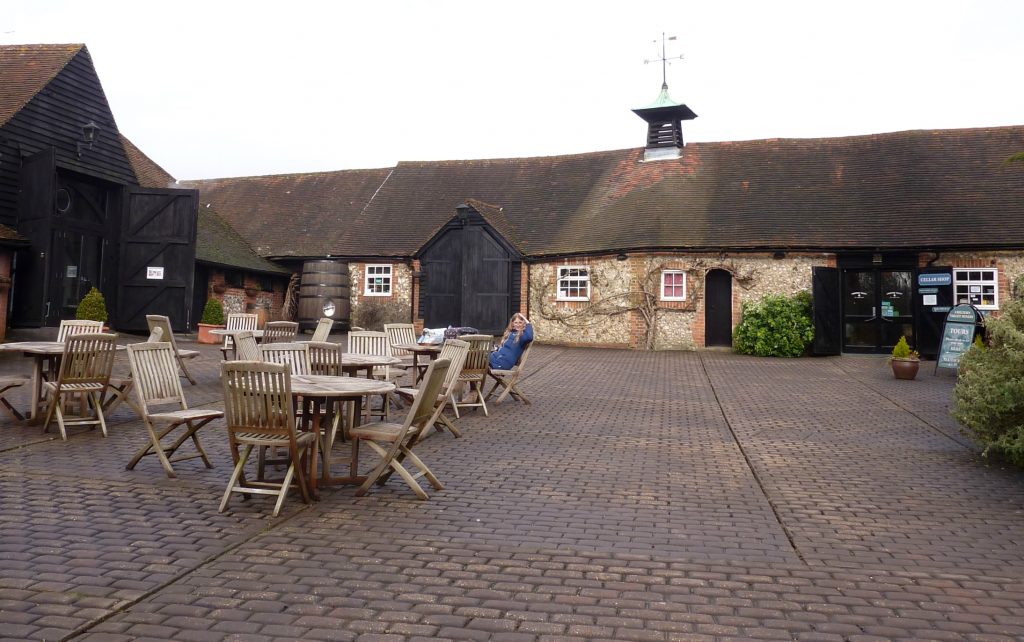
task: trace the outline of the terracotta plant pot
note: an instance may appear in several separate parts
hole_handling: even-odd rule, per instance
[[[915,358],[894,358],[890,359],[892,369],[895,378],[900,379],[911,380],[915,379],[919,370],[919,359]]]
[[[211,334],[210,330],[218,329],[222,329],[226,327],[225,325],[219,325],[200,323],[198,325],[198,333],[197,342],[201,344],[215,344],[220,343],[223,339],[217,335]]]

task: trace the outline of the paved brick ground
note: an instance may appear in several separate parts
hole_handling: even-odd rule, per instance
[[[953,376],[932,377],[930,363],[913,383],[893,380],[884,359],[864,357],[788,360],[745,358],[722,352],[660,353],[567,349],[537,346],[525,385],[534,405],[508,404],[463,418],[464,439],[437,434],[422,445],[422,454],[448,486],[423,503],[396,480],[358,500],[350,487],[329,489],[315,506],[291,498],[281,518],[270,518],[271,500],[235,501],[223,515],[216,510],[230,467],[222,426],[211,426],[204,438],[216,466],[209,471],[197,460],[177,464],[179,479],[168,480],[155,460],[124,471],[129,456],[145,437],[129,408],[116,411],[108,439],[88,431],[67,441],[0,419],[0,639],[135,640],[659,640],[775,639],[824,640],[1024,640],[1024,476],[981,461],[947,414]],[[218,350],[206,347],[196,369],[201,385],[185,387],[192,405],[219,405]],[[0,373],[26,369],[27,361],[4,354]]]

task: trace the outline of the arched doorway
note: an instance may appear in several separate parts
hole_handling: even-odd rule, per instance
[[[705,347],[732,347],[732,276],[730,272],[720,269],[715,269],[708,272],[705,281]]]

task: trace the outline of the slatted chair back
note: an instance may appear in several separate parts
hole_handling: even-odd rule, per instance
[[[414,324],[409,323],[397,323],[395,324],[384,324],[384,332],[387,334],[391,348],[391,356],[401,357],[412,356],[413,352],[406,350],[398,349],[393,346],[400,344],[416,344],[416,336]]]
[[[259,346],[251,330],[236,332],[234,336],[235,340],[235,351],[237,360],[250,361],[258,361],[262,360],[262,356],[260,352]]]
[[[442,394],[447,395],[453,390],[464,367],[465,361],[470,349],[470,343],[460,339],[447,339],[444,343],[437,359],[444,359],[449,361],[450,365],[441,388]]]
[[[309,355],[310,374],[319,375],[342,376],[342,347],[339,343],[310,341],[306,343]]]
[[[388,335],[383,331],[350,331],[347,338],[348,342],[347,352],[351,354],[362,354],[380,356],[392,356]],[[390,366],[375,367],[373,372],[375,377],[390,381],[392,374]]]
[[[467,400],[460,401],[452,400],[452,406],[458,418],[460,408],[471,407],[480,407],[487,417],[488,412],[483,391],[483,387],[489,364],[489,357],[492,350],[494,337],[488,335],[464,335],[460,338],[470,344],[470,346],[462,370],[457,380],[469,386],[473,401]]]
[[[501,392],[495,403],[499,404],[510,396],[530,406],[531,402],[517,385],[526,363],[535,340],[529,342],[520,357],[518,362],[510,369],[504,370],[488,368],[487,375],[495,380],[485,398],[489,399],[497,389],[501,387]]]
[[[184,363],[184,359],[198,357],[200,353],[195,350],[183,350],[178,346],[171,328],[169,317],[162,315],[146,315],[148,327],[151,333],[156,328],[160,328],[162,333],[161,339],[170,343],[182,372],[192,385],[196,385],[196,381],[191,375]]]
[[[295,427],[290,380],[290,369],[289,365],[247,361],[234,361],[221,363],[221,378],[224,392],[225,418],[231,451],[235,466],[218,510],[224,512],[232,493],[274,495],[278,498],[272,515],[278,515],[294,476],[305,503],[310,501],[307,484],[301,460],[302,455],[312,443],[314,435],[309,432],[298,434]],[[289,455],[289,467],[281,483],[247,480],[244,471],[245,464],[254,449],[265,447],[287,448]]]
[[[101,395],[107,390],[115,356],[117,335],[97,333],[71,335],[65,341],[61,364],[56,380],[44,383],[51,397],[43,430],[46,431],[52,418],[56,415],[62,439],[67,439],[66,424],[98,424],[106,437],[106,425],[102,410]],[[88,396],[94,415],[66,421],[62,409],[65,395],[84,394]]]
[[[333,319],[325,317],[320,319],[313,333],[311,341],[314,342],[327,342],[334,323]]]
[[[127,353],[134,383],[134,388],[141,412],[146,415],[150,415],[152,406],[175,404],[180,409],[187,408],[177,369],[172,347],[170,343],[157,341],[127,345]]]
[[[265,323],[262,343],[267,344],[293,342],[295,341],[298,333],[298,323],[289,321],[275,321]]]
[[[230,331],[239,330],[258,330],[258,315],[253,313],[230,313],[226,316],[225,323],[225,329]],[[226,360],[229,354],[234,348],[234,340],[232,334],[225,334],[221,350]]]
[[[260,351],[263,361],[267,363],[285,364],[289,366],[291,375],[310,375],[310,361],[307,342],[291,342],[285,343],[261,344]]]
[[[102,333],[104,322],[91,320],[62,320],[59,325],[57,341],[63,342],[70,336],[81,334]]]

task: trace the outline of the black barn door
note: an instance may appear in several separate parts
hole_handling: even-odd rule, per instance
[[[443,235],[421,259],[421,268],[426,277],[423,284],[422,315],[426,327],[433,328],[462,325],[462,257],[461,230],[453,230]]]
[[[423,279],[421,283],[421,313],[426,327],[467,326],[473,327],[483,333],[501,334],[512,312],[518,305],[518,301],[513,301],[513,282],[518,260],[504,244],[494,236],[485,224],[450,225],[426,248],[420,258]]]
[[[462,325],[474,327],[486,334],[501,334],[510,316],[510,258],[506,250],[481,226],[465,228],[465,246],[463,266],[464,283],[462,303]]]
[[[160,314],[169,316],[174,331],[184,331],[191,325],[193,280],[198,209],[198,192],[193,190],[142,188],[125,188],[118,302],[117,326],[119,330],[143,332],[147,329],[145,315]]]
[[[705,346],[710,347],[730,347],[732,343],[732,274],[726,270],[716,269],[708,272],[706,277],[705,294]]]
[[[28,326],[41,326],[45,323],[47,292],[47,265],[50,248],[50,232],[51,216],[54,211],[54,197],[56,182],[55,160],[53,148],[47,149],[23,160],[20,175],[20,189],[18,205],[18,231],[30,241],[30,248],[17,253],[13,299],[12,321],[15,325]]]
[[[812,267],[812,301],[814,328],[813,353],[819,355],[837,355],[841,353],[842,345],[842,329],[840,277],[838,268]]]

